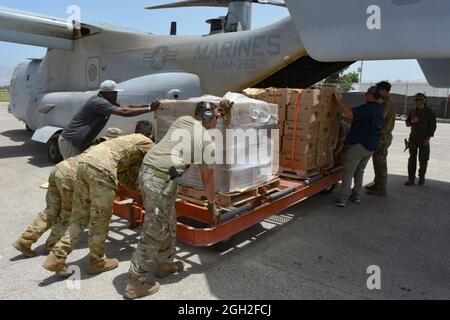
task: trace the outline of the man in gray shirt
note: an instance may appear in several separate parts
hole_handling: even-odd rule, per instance
[[[123,90],[117,90],[117,85],[114,81],[108,80],[101,84],[99,94],[89,99],[79,112],[75,115],[70,124],[64,130],[59,139],[59,148],[62,155],[65,160],[78,155],[82,153],[98,135],[106,125],[111,115],[115,115],[123,117],[132,117],[155,111],[159,105],[157,102],[147,105],[134,106],[124,105],[118,105],[117,100],[118,92]]]

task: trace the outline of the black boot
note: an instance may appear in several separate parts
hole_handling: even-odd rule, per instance
[[[420,186],[424,186],[426,181],[425,177],[423,176],[419,178],[419,184]]]

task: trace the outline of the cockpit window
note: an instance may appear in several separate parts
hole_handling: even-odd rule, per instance
[[[11,79],[10,88],[13,89],[15,87],[16,81],[17,78],[20,70],[20,66],[17,66],[14,71]]]

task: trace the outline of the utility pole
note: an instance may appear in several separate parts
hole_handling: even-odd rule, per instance
[[[359,91],[361,91],[361,87],[362,81],[363,71],[364,61],[361,61],[361,65],[358,71],[359,71]]]

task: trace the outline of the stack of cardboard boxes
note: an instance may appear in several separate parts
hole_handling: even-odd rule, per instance
[[[280,130],[280,142],[281,146],[280,161],[280,173],[292,174],[300,178],[306,178],[317,173],[320,169],[333,167],[334,161],[333,151],[337,143],[340,122],[332,91],[319,90],[317,89],[283,89],[270,88],[266,89],[248,89],[244,91],[246,96],[279,105],[279,123],[275,128]]]

